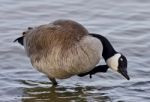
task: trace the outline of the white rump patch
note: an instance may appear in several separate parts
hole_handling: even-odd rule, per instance
[[[117,71],[118,69],[119,62],[118,64],[119,58],[122,56],[120,55],[122,54],[118,53],[113,56],[109,58],[108,58],[106,62],[108,66],[112,69]]]

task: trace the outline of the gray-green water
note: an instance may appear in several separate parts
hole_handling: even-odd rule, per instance
[[[0,0],[0,102],[138,102],[150,102],[150,0],[72,0],[30,0]],[[14,39],[20,36],[23,31],[29,26],[36,26],[42,24],[48,23],[52,21],[60,18],[67,19],[72,19],[81,23],[91,32],[102,34],[108,38],[116,49],[126,55],[129,62],[128,69],[129,74],[132,80],[129,81],[125,80],[122,76],[110,70],[106,73],[102,73],[96,74],[91,80],[88,76],[82,78],[75,76],[71,78],[64,80],[59,80],[59,86],[55,88],[56,87],[51,87],[51,84],[45,75],[42,74],[33,69],[28,58],[27,58],[23,48],[18,44],[13,42]]]

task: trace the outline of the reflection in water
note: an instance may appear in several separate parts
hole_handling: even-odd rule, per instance
[[[63,86],[59,86],[55,87],[50,85],[51,84],[46,83],[38,83],[24,81],[23,83],[31,86],[33,87],[28,88],[24,88],[22,100],[22,102],[91,102],[95,101],[104,102],[108,101],[110,102],[111,100],[107,95],[106,97],[104,93],[100,93],[100,91],[93,87],[75,86],[77,87]],[[45,86],[41,86],[41,85],[42,84]],[[37,85],[41,84],[39,86]],[[32,83],[32,85],[30,84]]]

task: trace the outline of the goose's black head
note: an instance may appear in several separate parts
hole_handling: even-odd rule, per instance
[[[125,56],[121,55],[121,56],[118,61],[118,72],[121,74],[128,80],[130,79],[127,72],[127,60]]]
[[[127,72],[127,60],[125,56],[119,53],[117,53],[111,57],[107,59],[107,65],[114,70],[120,73],[121,74],[128,80],[130,79]]]
[[[90,35],[99,39],[102,43],[103,47],[103,51],[102,55],[107,64],[107,66],[123,75],[128,81],[130,79],[127,72],[127,60],[125,56],[123,54],[119,53],[116,51],[115,50],[107,38],[101,35],[97,34],[90,33]]]

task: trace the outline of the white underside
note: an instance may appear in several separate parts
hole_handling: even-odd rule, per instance
[[[50,77],[55,78],[62,79],[70,77],[73,75],[74,75],[90,71],[91,70],[96,66],[102,57],[102,53],[103,49],[102,43],[96,38],[89,36],[85,36],[81,41],[71,48],[64,53],[65,56],[62,57],[61,54],[61,49],[62,48],[58,47],[53,48],[51,53],[46,57],[42,57],[40,61],[35,61],[34,56],[30,56],[33,66]]]

